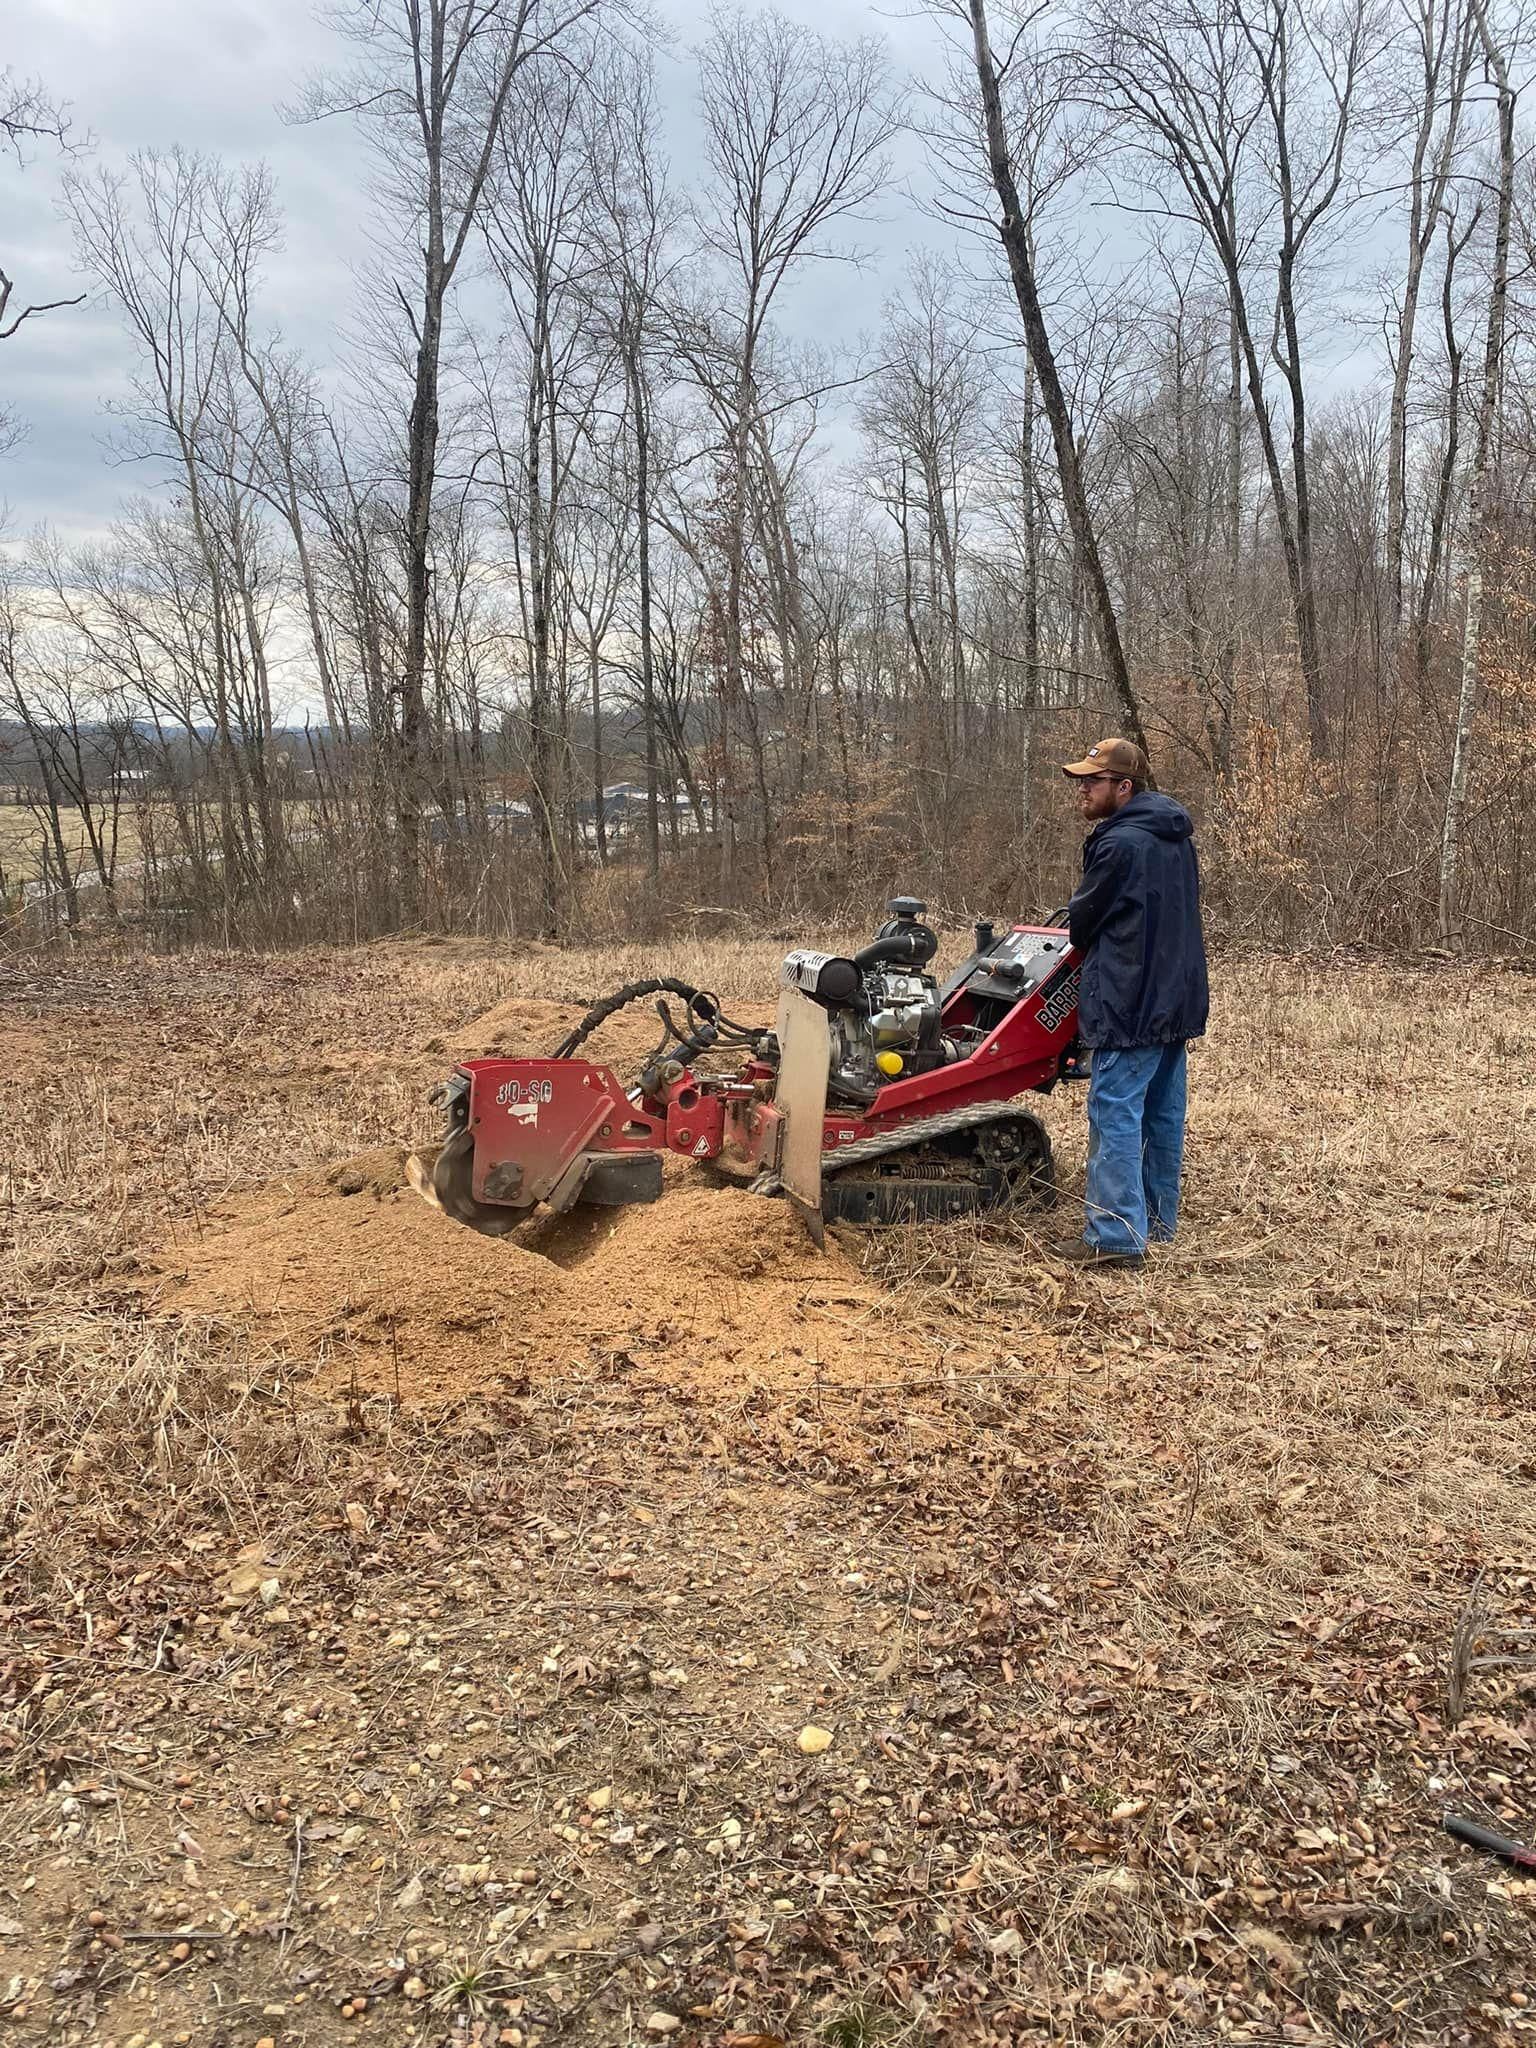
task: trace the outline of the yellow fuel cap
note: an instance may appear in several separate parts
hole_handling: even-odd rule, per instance
[[[902,1056],[894,1051],[882,1051],[876,1055],[876,1065],[880,1072],[889,1078],[902,1074],[904,1064]]]

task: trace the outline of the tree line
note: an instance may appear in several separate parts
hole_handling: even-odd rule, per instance
[[[1199,818],[1213,917],[1233,937],[1528,950],[1536,938],[1522,795],[1533,766],[1530,279],[1536,202],[1520,106],[1526,56],[1520,16],[1477,0],[1085,0],[1011,16],[985,0],[932,0],[922,74],[902,79],[878,39],[838,41],[758,6],[713,12],[692,52],[698,145],[680,168],[658,108],[656,23],[625,0],[351,0],[331,16],[354,60],[299,91],[290,119],[355,122],[369,143],[377,234],[341,364],[317,365],[285,341],[266,277],[283,225],[270,172],[172,149],[66,171],[63,204],[83,281],[119,310],[135,370],[109,431],[147,480],[99,541],[17,532],[0,563],[0,781],[17,782],[43,887],[12,894],[13,914],[62,922],[144,915],[196,936],[346,936],[427,925],[563,935],[652,924],[695,904],[776,916],[831,914],[902,881],[955,908],[1047,909],[1069,882],[1076,834],[1053,782],[1064,749],[1125,730]],[[930,182],[904,274],[850,345],[806,333],[806,284],[868,294],[859,236],[918,163]],[[9,89],[32,133],[63,142],[64,115],[37,87]]]

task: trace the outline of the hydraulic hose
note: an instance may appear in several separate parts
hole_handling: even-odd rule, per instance
[[[674,994],[686,1003],[691,1032],[701,1025],[710,1025],[733,1042],[748,1043],[758,1034],[725,1018],[714,995],[675,978],[662,975],[626,984],[592,1006],[550,1056],[556,1059],[568,1059],[609,1018],[629,1005],[653,995]],[[661,1013],[671,1035],[683,1038],[673,1028],[662,1007]]]

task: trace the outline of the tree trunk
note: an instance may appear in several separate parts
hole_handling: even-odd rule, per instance
[[[594,787],[594,829],[596,854],[600,866],[606,866],[608,855],[604,787],[604,764],[602,724],[600,639],[595,630],[589,641],[589,659]]]
[[[1510,84],[1506,61],[1489,28],[1483,0],[1471,2],[1485,56],[1497,82],[1499,149],[1498,209],[1482,390],[1478,406],[1476,443],[1470,490],[1470,563],[1467,585],[1457,722],[1442,834],[1439,888],[1439,919],[1442,944],[1461,943],[1460,860],[1462,831],[1479,694],[1478,658],[1486,561],[1493,535],[1490,482],[1499,382],[1506,322],[1510,234],[1513,189],[1515,94]]]
[[[400,685],[400,712],[395,794],[403,906],[407,920],[419,916],[421,897],[422,815],[421,753],[425,719],[426,640],[430,602],[430,544],[439,420],[438,399],[441,313],[443,293],[440,217],[430,221],[425,267],[426,286],[417,354],[414,393],[408,424],[406,538],[406,646]]]
[[[1032,364],[1026,364],[1024,422],[1021,444],[1021,492],[1023,504],[1025,585],[1023,629],[1026,716],[1032,716],[1039,699],[1040,673],[1040,576],[1039,497],[1034,444],[1035,380]]]
[[[635,504],[637,525],[637,557],[641,678],[645,755],[647,858],[648,871],[653,882],[660,876],[659,768],[652,620],[648,396],[637,343],[632,336],[625,350],[625,365],[635,426],[636,468]]]
[[[1442,561],[1450,558],[1446,543],[1460,444],[1461,389],[1464,348],[1455,330],[1454,279],[1459,258],[1477,223],[1479,208],[1461,237],[1456,236],[1454,218],[1447,221],[1447,247],[1441,299],[1442,322],[1447,354],[1447,429],[1431,512],[1430,532],[1423,577],[1413,608],[1413,651],[1415,687],[1421,705],[1427,688],[1430,620],[1441,576]]]
[[[530,610],[529,768],[534,826],[539,848],[539,926],[541,937],[555,937],[558,931],[560,855],[555,735],[552,724],[549,598],[549,542],[542,459],[548,395],[544,382],[543,310],[535,317],[533,356],[529,385],[525,464],[526,468]]]
[[[1034,442],[1036,398],[1033,364],[1025,364],[1023,432],[1021,438],[1021,488],[1024,534],[1024,597],[1023,622],[1024,680],[1018,772],[1020,853],[1033,824],[1031,773],[1035,722],[1040,695],[1040,556],[1038,488]]]
[[[1408,249],[1392,359],[1393,375],[1389,409],[1387,535],[1388,637],[1386,660],[1390,715],[1400,683],[1401,636],[1405,612],[1405,556],[1408,405],[1420,293],[1424,267],[1442,211],[1451,170],[1475,36],[1470,14],[1463,29],[1458,29],[1455,67],[1446,108],[1446,124],[1432,172],[1426,183],[1425,166],[1432,137],[1449,10],[1443,7],[1439,47],[1433,45],[1435,12],[1431,0],[1423,15],[1424,65],[1420,111],[1411,168]]]
[[[1112,690],[1128,737],[1148,752],[1146,734],[1131,678],[1085,492],[1070,415],[1040,303],[1028,232],[1013,172],[996,69],[990,46],[985,0],[968,0],[977,76],[981,96],[992,181],[1004,215],[997,227],[1006,253],[1030,355],[1040,386],[1041,402],[1051,428],[1064,503],[1088,590]]]
[[[726,583],[722,630],[723,661],[720,735],[722,788],[725,798],[727,829],[723,844],[727,876],[732,872],[737,851],[732,760],[735,729],[741,717],[745,698],[742,618],[746,536],[746,443],[752,392],[749,360],[744,356],[728,443],[728,458],[731,467],[730,494],[726,538]]]
[[[1328,724],[1317,617],[1315,581],[1312,554],[1311,514],[1304,378],[1293,290],[1293,255],[1288,251],[1282,257],[1279,297],[1286,352],[1283,359],[1275,352],[1287,385],[1291,416],[1291,468],[1294,497],[1295,603],[1299,656],[1306,698],[1310,747],[1314,760],[1325,759],[1329,746]]]
[[[1235,307],[1229,305],[1227,419],[1226,534],[1228,591],[1225,602],[1220,667],[1222,695],[1218,768],[1224,779],[1229,779],[1232,771],[1231,745],[1233,716],[1236,708],[1238,596],[1242,551],[1242,355]]]

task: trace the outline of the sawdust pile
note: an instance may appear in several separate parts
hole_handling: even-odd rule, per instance
[[[611,1210],[578,1209],[563,1218],[541,1212],[507,1239],[485,1239],[436,1213],[404,1184],[405,1151],[392,1145],[268,1188],[182,1229],[155,1259],[146,1285],[159,1310],[210,1321],[246,1348],[255,1367],[312,1373],[322,1387],[364,1386],[418,1398],[454,1398],[499,1384],[586,1376],[601,1368],[643,1371],[680,1385],[790,1388],[822,1378],[849,1384],[877,1376],[883,1349],[870,1332],[888,1299],[835,1245],[818,1255],[788,1207],[715,1182],[679,1161],[659,1203]]]
[[[457,1058],[497,1056],[515,1058],[547,1057],[587,1013],[580,1005],[514,997],[488,1009],[442,1045]],[[656,1011],[656,997],[641,999],[603,1021],[577,1055],[609,1066],[626,1085],[633,1081],[662,1040],[662,1026]],[[694,1059],[694,1067],[705,1072],[736,1066],[741,1057],[740,1048],[724,1048]],[[766,1030],[772,1026],[772,1009],[751,1003],[733,1007],[731,1014],[745,1025]],[[671,1016],[680,1028],[684,1021],[684,1005],[677,997],[667,997]]]
[[[448,1044],[456,1057],[548,1057],[586,1013],[581,1005],[514,997],[495,1005],[470,1022]],[[634,1003],[603,1022],[582,1048],[582,1056],[612,1066],[622,1080],[629,1082],[661,1038],[662,1030],[652,999]],[[675,1016],[681,1007],[674,1000],[672,1007]]]

